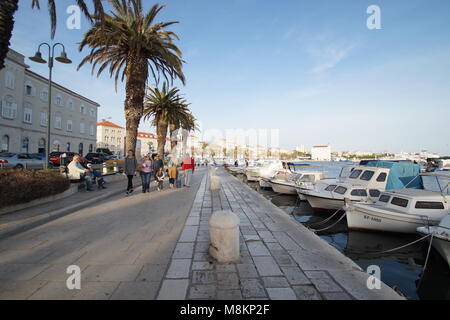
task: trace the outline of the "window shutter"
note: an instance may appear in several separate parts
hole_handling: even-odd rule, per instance
[[[11,116],[14,120],[17,116],[17,104],[12,104],[11,115]]]

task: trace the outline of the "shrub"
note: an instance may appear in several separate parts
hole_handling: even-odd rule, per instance
[[[30,170],[0,170],[0,208],[3,207],[29,202],[33,200],[61,193],[65,191],[69,188],[70,184],[69,180],[57,172],[34,171]]]

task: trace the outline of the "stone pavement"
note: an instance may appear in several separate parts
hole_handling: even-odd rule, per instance
[[[200,169],[193,175],[193,187],[157,192],[153,189],[151,193],[143,194],[139,188],[130,196],[119,194],[58,219],[10,237],[0,240],[0,299],[155,299],[176,244],[191,208],[205,170]],[[69,265],[78,265],[81,270],[81,290],[69,290],[66,285],[66,281],[69,276],[66,272]],[[117,187],[124,189],[123,185]]]
[[[220,192],[210,192],[208,175],[203,178],[190,212],[164,275],[164,279],[156,297],[161,300],[206,299],[232,300],[239,299],[280,299],[284,300],[297,299],[303,300],[340,299],[402,299],[395,291],[383,284],[381,290],[368,290],[366,283],[368,275],[353,262],[260,195],[221,169],[219,173],[222,186]],[[238,263],[222,264],[217,263],[209,256],[209,220],[213,211],[231,209],[240,219],[240,238],[241,259]]]

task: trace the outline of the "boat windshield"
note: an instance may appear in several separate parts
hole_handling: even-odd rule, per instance
[[[424,189],[430,191],[442,193],[450,195],[450,178],[439,176],[422,176],[422,181]]]

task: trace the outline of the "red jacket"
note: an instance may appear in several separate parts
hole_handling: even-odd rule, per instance
[[[194,172],[195,166],[193,158],[187,157],[183,160],[182,170],[184,171],[185,170],[192,169]]]

